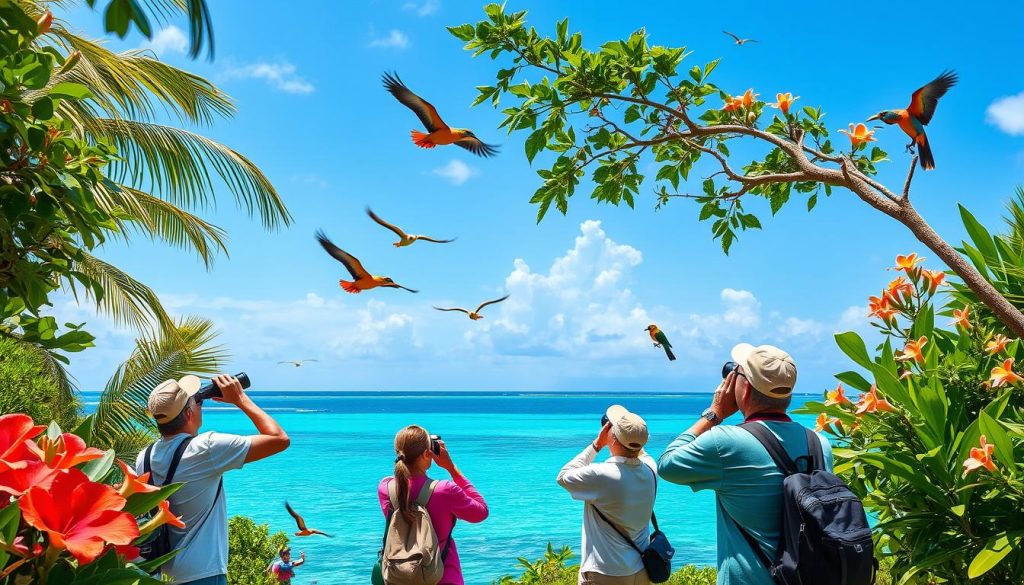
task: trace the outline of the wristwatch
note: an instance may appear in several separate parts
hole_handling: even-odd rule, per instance
[[[705,419],[714,424],[720,422],[720,418],[714,410],[710,408],[708,408],[701,413],[701,417]]]

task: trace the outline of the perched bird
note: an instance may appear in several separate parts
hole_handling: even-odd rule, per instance
[[[287,364],[292,365],[297,368],[297,367],[301,367],[304,363],[309,362],[316,362],[319,360],[313,359],[304,359],[302,360],[279,361],[278,364]]]
[[[399,236],[400,241],[393,244],[396,247],[403,247],[408,246],[419,240],[437,243],[449,243],[455,241],[455,238],[441,240],[419,235],[409,235],[400,228],[385,221],[378,216],[368,207],[366,211],[371,219],[380,225],[390,230]]]
[[[443,308],[434,306],[435,309],[441,311],[456,311],[466,313],[472,321],[478,320],[484,318],[480,313],[484,307],[492,304],[496,304],[505,301],[510,295],[506,294],[506,295],[498,299],[487,301],[480,304],[473,312],[463,308],[456,307],[450,308]]]
[[[659,329],[657,325],[651,324],[644,330],[648,331],[651,338],[654,342],[654,347],[662,347],[670,361],[674,361],[676,358],[671,349],[672,345],[668,340],[664,332]]]
[[[293,518],[296,522],[299,531],[294,533],[296,536],[301,537],[314,535],[318,534],[329,538],[333,538],[333,536],[316,529],[308,529],[302,516],[295,512],[286,500],[285,505],[287,511]]]
[[[418,96],[406,87],[396,74],[386,73],[383,78],[385,88],[401,103],[413,111],[430,133],[424,133],[417,130],[411,131],[412,140],[418,146],[425,148],[433,148],[439,145],[455,144],[479,156],[488,157],[497,155],[497,146],[485,144],[477,138],[473,132],[467,129],[451,128],[441,119],[435,107]]]
[[[735,40],[735,44],[742,46],[743,45],[750,42],[760,42],[755,39],[746,38],[742,38],[730,32],[723,30],[722,32],[727,35],[731,37]]]
[[[913,153],[915,145],[919,148],[922,169],[930,170],[934,168],[934,160],[924,127],[932,118],[939,100],[958,80],[957,74],[952,71],[945,71],[936,78],[913,93],[910,104],[906,109],[892,110],[883,110],[867,120],[880,120],[887,124],[897,124],[911,138],[911,142],[906,146],[908,152]]]
[[[354,281],[339,280],[340,287],[347,292],[356,294],[364,290],[380,287],[400,288],[415,293],[419,292],[396,283],[389,277],[372,275],[367,272],[358,259],[337,247],[330,241],[322,231],[316,231],[316,237],[321,246],[335,259],[342,263],[351,275]]]

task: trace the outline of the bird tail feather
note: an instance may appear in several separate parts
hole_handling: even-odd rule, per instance
[[[919,154],[922,168],[926,170],[930,170],[935,168],[935,164],[932,152],[926,135],[923,135],[919,141]]]
[[[342,280],[338,281],[342,289],[349,293],[357,294],[361,292],[360,289],[355,286],[354,282]]]
[[[676,357],[668,345],[665,345],[664,348],[667,356],[670,361],[672,361],[676,360]]]
[[[424,148],[433,148],[437,145],[431,141],[428,134],[416,130],[412,130],[411,133],[412,141],[418,146]]]

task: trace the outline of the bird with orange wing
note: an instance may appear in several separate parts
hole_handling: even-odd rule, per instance
[[[378,287],[399,288],[414,293],[419,291],[402,286],[394,282],[392,278],[384,276],[372,275],[364,268],[359,260],[333,244],[322,231],[317,230],[316,237],[319,243],[330,256],[344,265],[354,280],[353,281],[339,280],[339,284],[344,291],[358,295],[361,291]]]
[[[930,145],[924,127],[929,124],[935,112],[938,102],[958,80],[957,74],[952,71],[946,71],[936,78],[913,93],[910,105],[906,109],[892,110],[883,110],[867,120],[880,120],[888,125],[896,124],[911,138],[911,142],[906,146],[908,152],[913,153],[918,146],[922,168],[928,170],[933,169],[935,165]]]

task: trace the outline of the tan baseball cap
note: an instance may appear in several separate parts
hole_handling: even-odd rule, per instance
[[[188,375],[178,380],[169,379],[163,382],[151,391],[148,400],[148,409],[152,416],[158,424],[164,424],[171,421],[181,413],[190,398],[196,394],[202,385],[198,376]]]
[[[735,346],[731,352],[732,359],[742,368],[742,373],[754,389],[767,396],[774,398],[787,398],[792,392],[797,380],[797,372],[795,363],[790,355],[777,347],[769,345],[754,346],[746,343],[742,343]]]
[[[619,443],[631,450],[638,450],[643,448],[649,439],[649,432],[645,421],[639,416],[618,405],[612,405],[606,411],[606,415],[612,426],[612,433]]]

